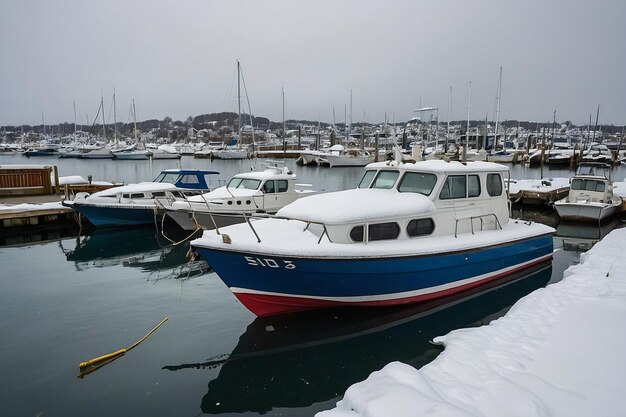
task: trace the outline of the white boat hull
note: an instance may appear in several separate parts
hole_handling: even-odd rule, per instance
[[[610,204],[606,203],[586,202],[569,203],[565,202],[555,202],[555,207],[559,216],[563,220],[574,221],[598,222],[617,214],[621,208],[621,202],[617,202]]]

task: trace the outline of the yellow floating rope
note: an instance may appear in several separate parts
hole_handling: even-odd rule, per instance
[[[116,351],[90,360],[79,364],[80,373],[77,377],[81,378],[88,374],[117,359],[122,356],[127,352],[134,348],[146,339],[166,321],[169,319],[166,317],[143,337],[126,349],[121,349]]]

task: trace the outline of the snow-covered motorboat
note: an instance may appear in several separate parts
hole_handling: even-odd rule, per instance
[[[599,222],[618,213],[621,209],[622,203],[621,197],[615,194],[610,175],[611,169],[609,165],[601,163],[582,163],[578,168],[576,174],[571,181],[568,196],[554,203],[555,208],[561,219],[571,221],[586,221]]]
[[[334,306],[383,306],[413,303],[438,298],[503,280],[513,274],[550,261],[552,257],[554,228],[537,223],[510,220],[507,196],[503,177],[508,171],[507,167],[489,162],[448,162],[436,160],[402,164],[397,158],[393,161],[369,164],[357,189],[315,195],[295,201],[278,211],[277,216],[222,228],[218,231],[205,232],[202,238],[192,241],[191,245],[213,268],[234,294],[250,311],[259,316]]]
[[[157,206],[156,199],[161,198],[172,201],[176,198],[208,191],[210,186],[206,176],[218,174],[218,172],[193,169],[169,169],[161,172],[154,181],[115,187],[91,194],[87,193],[78,193],[73,200],[64,200],[63,205],[72,208],[86,218],[95,226],[144,225],[154,223]]]
[[[289,171],[287,167],[270,166],[263,171],[256,171],[238,174],[229,180],[226,186],[217,188],[207,193],[184,198],[178,198],[167,206],[167,215],[173,219],[180,227],[186,230],[205,229],[213,229],[244,222],[246,217],[256,213],[275,213],[281,208],[297,199],[301,196],[310,194],[311,190],[301,190],[296,188],[296,176]]]
[[[361,167],[365,166],[373,160],[369,152],[361,149],[348,149],[338,153],[330,153],[323,156],[324,161],[318,161],[318,165],[327,165],[330,167],[351,167],[349,166]]]

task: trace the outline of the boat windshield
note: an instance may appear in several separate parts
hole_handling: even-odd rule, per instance
[[[399,171],[392,171],[380,170],[376,178],[372,184],[371,188],[388,189],[392,188],[396,181],[399,175]]]
[[[161,172],[163,173],[159,174],[153,182],[168,183],[175,184],[177,181],[180,175],[179,173],[171,173]]]
[[[571,190],[579,190],[600,192],[604,192],[605,188],[605,183],[602,181],[593,180],[589,179],[573,179],[571,185]]]
[[[408,192],[419,193],[428,196],[431,194],[437,181],[437,176],[429,173],[411,172],[406,172],[399,182],[398,189],[399,192]]]
[[[242,189],[257,190],[262,182],[256,179],[233,178],[228,182],[227,188]]]
[[[368,188],[372,180],[376,173],[376,171],[374,170],[367,170],[364,174],[358,186],[358,188]]]

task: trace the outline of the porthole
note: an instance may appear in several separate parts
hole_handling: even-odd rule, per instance
[[[434,221],[430,218],[423,219],[412,219],[407,225],[406,229],[408,236],[412,237],[430,235],[434,230]]]
[[[385,223],[373,224],[369,225],[368,232],[368,241],[386,240],[390,240],[397,239],[400,232],[400,228],[398,224],[394,222]]]
[[[355,242],[363,242],[364,226],[360,225],[361,226],[356,226],[351,229],[350,234],[350,238]]]

